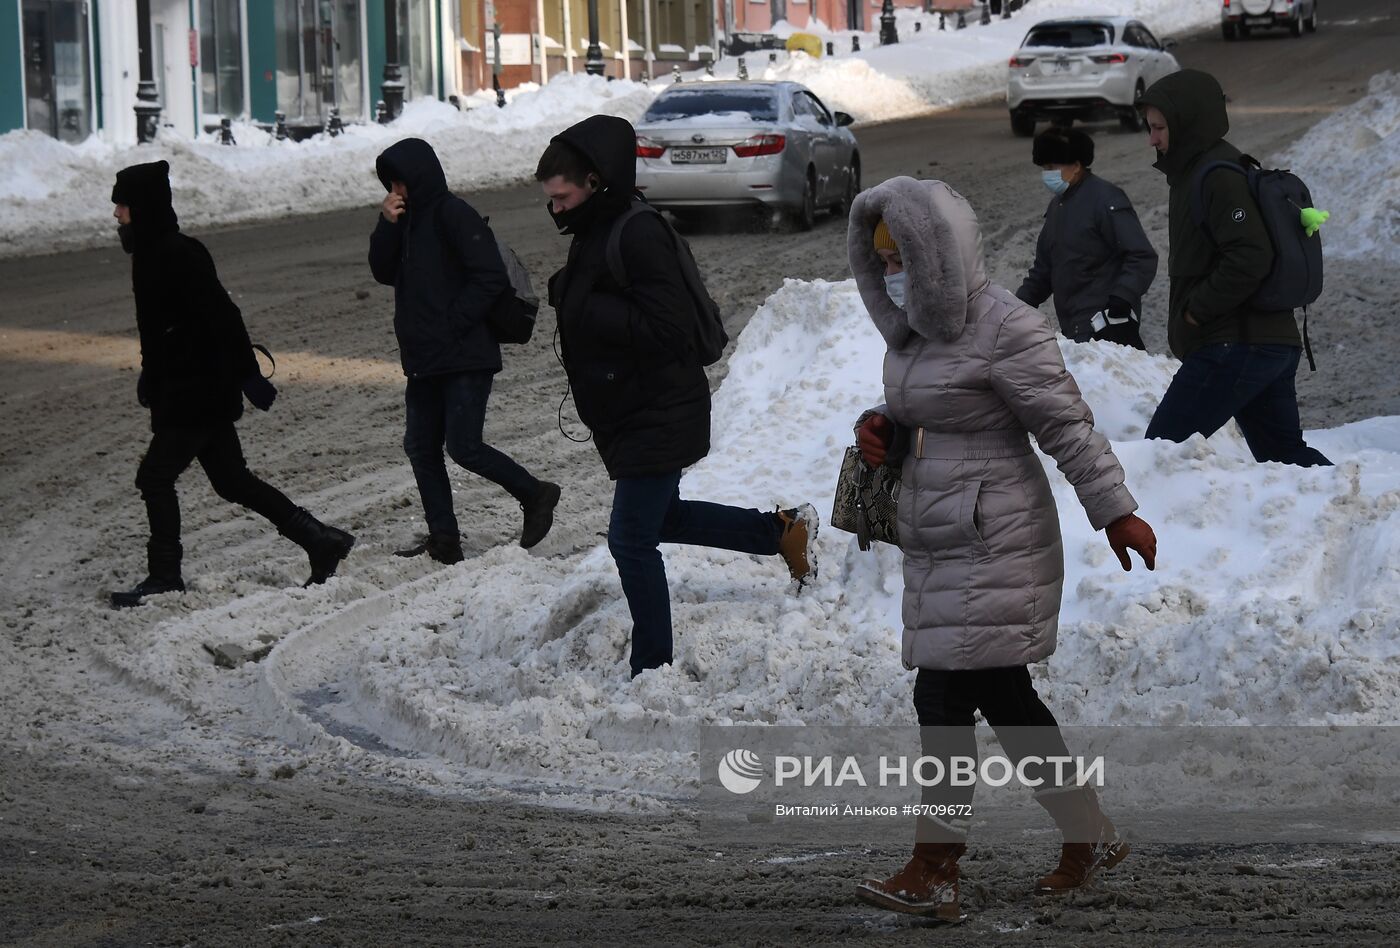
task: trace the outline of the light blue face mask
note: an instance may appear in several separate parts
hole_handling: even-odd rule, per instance
[[[1042,171],[1042,180],[1045,187],[1055,194],[1062,194],[1069,186],[1062,176],[1061,170],[1056,169]]]
[[[884,278],[886,291],[892,302],[901,309],[905,308],[907,279],[907,271],[901,271],[894,274],[886,274]]]

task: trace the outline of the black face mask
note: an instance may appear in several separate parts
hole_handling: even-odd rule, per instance
[[[136,248],[136,234],[134,224],[120,224],[117,229],[122,248],[125,252],[129,254],[133,253]]]
[[[598,209],[601,203],[598,199],[598,193],[596,192],[586,200],[572,208],[561,212],[554,212],[551,201],[547,201],[546,208],[559,231],[564,234],[576,234],[585,230],[598,213]]]

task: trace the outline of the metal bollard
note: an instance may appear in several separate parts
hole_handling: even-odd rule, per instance
[[[777,60],[777,52],[769,52],[769,64],[776,64]]]
[[[378,124],[386,124],[388,121],[388,113],[386,103],[382,98],[375,103],[375,122]]]
[[[682,82],[681,71],[678,64],[675,64],[672,71],[673,82],[678,83]]]
[[[853,53],[860,51],[860,40],[859,36],[852,35],[851,40]]]
[[[275,122],[275,139],[279,141],[285,141],[288,137],[288,133],[286,125],[286,116],[284,112],[280,111],[274,112]]]
[[[227,117],[221,118],[220,135],[220,144],[231,146],[237,144],[231,129],[231,118]]]
[[[738,59],[737,72],[739,80],[749,80],[749,74],[747,69],[745,57],[741,56]]]
[[[961,30],[966,28],[965,12],[959,9],[958,14],[958,18],[956,26],[956,30]]]
[[[988,0],[983,0],[982,13],[980,21],[980,25],[989,25],[991,22],[990,5]]]
[[[331,107],[324,131],[332,137],[338,137],[344,130],[338,107]]]
[[[941,32],[946,30],[946,17],[944,13],[940,12],[939,15],[939,23],[938,28]]]
[[[448,101],[460,112],[462,109],[460,97],[456,94],[448,95]]]
[[[826,54],[828,57],[832,57],[835,55],[834,50],[834,43],[831,41],[826,41]]]
[[[917,33],[922,31],[922,21],[915,21],[915,32]]]
[[[705,71],[707,75],[712,77],[715,75],[714,66],[714,62],[715,61],[711,60],[706,63]]]

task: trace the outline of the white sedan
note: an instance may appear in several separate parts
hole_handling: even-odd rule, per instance
[[[1032,27],[1010,63],[1007,99],[1012,130],[1017,136],[1034,136],[1037,121],[1048,119],[1063,126],[1079,120],[1118,118],[1126,129],[1140,130],[1143,124],[1135,104],[1147,88],[1158,79],[1181,68],[1169,51],[1174,41],[1159,42],[1141,21],[1125,17],[1083,17],[1043,21]]]

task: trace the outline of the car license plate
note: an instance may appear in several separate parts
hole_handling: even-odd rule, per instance
[[[727,162],[727,148],[719,147],[712,148],[670,148],[670,159],[673,164],[722,164]]]
[[[1054,70],[1057,73],[1069,72],[1071,69],[1071,63],[1068,61],[1058,60],[1053,62]]]
[[[1271,25],[1273,21],[1271,17],[1267,16],[1257,16],[1253,17],[1246,17],[1244,22],[1248,25]]]

